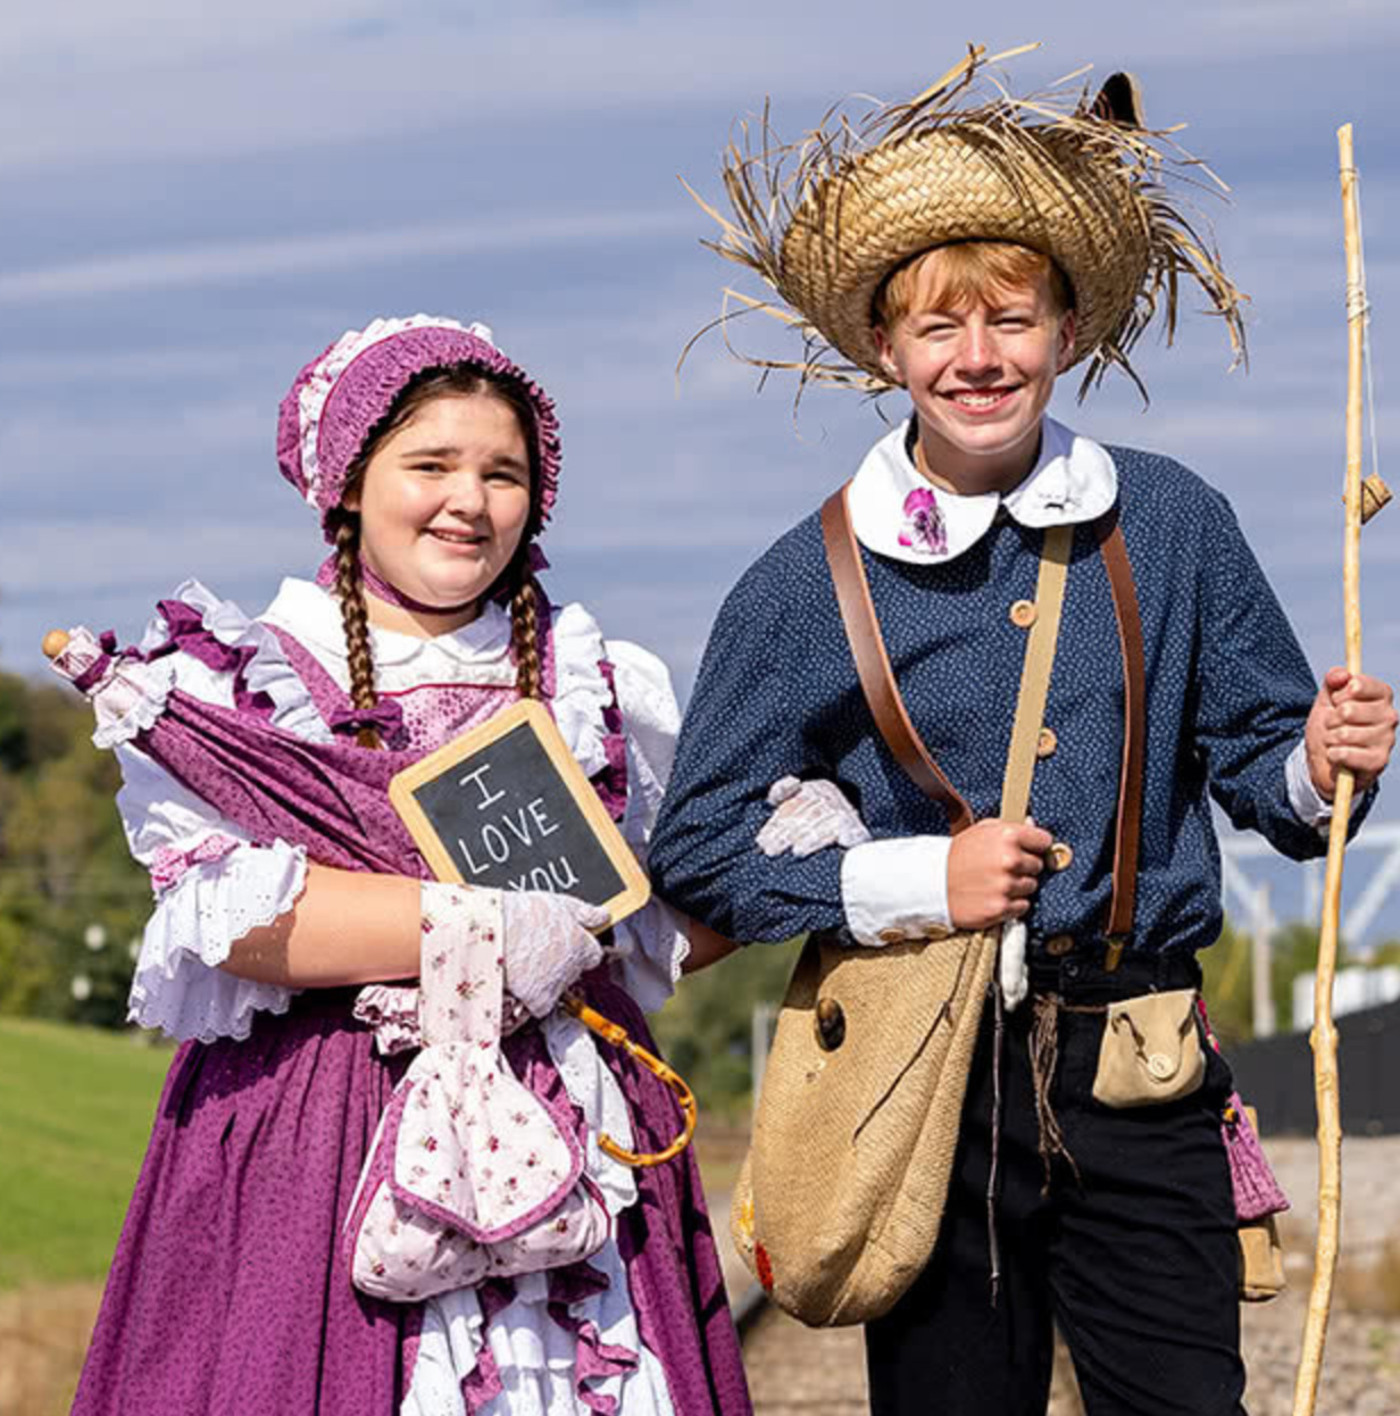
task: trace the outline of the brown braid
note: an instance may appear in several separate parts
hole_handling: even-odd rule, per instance
[[[522,699],[538,699],[542,697],[542,669],[538,638],[539,608],[538,588],[525,559],[525,547],[523,543],[510,576],[514,589],[510,599],[511,635],[517,670],[517,691]]]
[[[328,514],[327,523],[334,533],[336,565],[335,574],[335,593],[340,603],[346,640],[352,702],[357,709],[370,710],[377,705],[374,669],[359,556],[359,520],[356,514],[339,507]],[[370,725],[359,729],[356,739],[360,746],[375,749],[381,746],[377,730]]]

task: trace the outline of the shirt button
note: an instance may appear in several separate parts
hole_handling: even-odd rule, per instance
[[[1072,848],[1066,843],[1057,841],[1050,848],[1046,856],[1047,867],[1054,872],[1059,872],[1068,868],[1073,860],[1074,854]]]
[[[1046,950],[1051,956],[1060,957],[1071,952],[1075,946],[1073,936],[1066,934],[1050,937],[1046,943]]]
[[[1028,600],[1019,600],[1010,607],[1009,615],[1012,623],[1021,629],[1028,629],[1034,624],[1037,617],[1037,610],[1035,604]]]
[[[947,927],[939,925],[931,925],[925,931],[924,937],[928,940],[933,941],[940,941],[945,940],[950,937],[953,931]]]
[[[879,931],[878,937],[883,943],[892,944],[903,942],[906,938],[905,931],[899,928],[890,927]]]
[[[1055,753],[1058,745],[1058,739],[1054,730],[1048,727],[1042,727],[1037,738],[1036,755],[1040,758],[1047,758]]]

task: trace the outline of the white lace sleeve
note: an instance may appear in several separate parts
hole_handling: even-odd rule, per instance
[[[624,724],[627,758],[628,794],[621,830],[645,866],[647,844],[672,766],[680,722],[680,712],[667,668],[658,657],[627,641],[608,641],[606,654],[614,666],[617,697]],[[658,1010],[674,991],[691,946],[681,927],[681,917],[660,901],[655,899],[616,928],[618,956],[614,966],[619,981],[646,1012]]]
[[[255,1011],[285,1012],[295,991],[238,978],[217,967],[228,957],[232,943],[254,927],[270,923],[293,906],[305,886],[306,850],[279,840],[268,847],[253,846],[235,824],[228,822],[130,743],[115,749],[125,781],[116,799],[133,856],[150,870],[159,901],[146,927],[130,993],[128,1018],[142,1026],[159,1029],[180,1040],[248,1037]]]

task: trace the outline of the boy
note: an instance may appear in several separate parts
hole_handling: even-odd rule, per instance
[[[847,489],[847,508],[895,681],[913,725],[975,819],[964,831],[899,769],[865,705],[814,516],[797,525],[749,569],[720,612],[698,680],[649,861],[658,892],[724,935],[760,942],[821,930],[857,949],[1003,926],[1004,1040],[984,1018],[970,1070],[960,1139],[936,1249],[896,1307],[866,1328],[872,1408],[877,1415],[1045,1411],[1054,1317],[1066,1335],[1089,1413],[1241,1412],[1235,1213],[1219,1120],[1231,1088],[1226,1064],[1210,1051],[1200,1088],[1169,1104],[1114,1111],[1092,1097],[1106,1003],[1200,985],[1194,951],[1215,941],[1221,924],[1219,863],[1208,798],[1298,860],[1321,852],[1338,767],[1358,773],[1360,822],[1393,746],[1396,718],[1388,686],[1333,668],[1316,692],[1306,661],[1224,498],[1169,458],[1096,444],[1044,415],[1057,376],[1090,357],[1090,378],[1126,358],[1152,304],[1192,277],[1236,331],[1238,294],[1162,196],[1130,80],[1116,75],[1096,104],[1051,123],[1003,95],[974,109],[952,107],[979,65],[977,54],[922,98],[879,114],[849,149],[833,134],[806,145],[792,189],[805,195],[778,230],[728,226],[727,252],[756,267],[843,365],[810,353],[806,375],[909,390],[913,416],[872,448]],[[1063,612],[1026,821],[996,819],[1046,531],[1073,527]],[[1111,927],[1125,741],[1126,655],[1101,543],[1121,532],[1140,615],[1145,684],[1136,895],[1127,930]],[[770,784],[787,775],[837,783],[875,839],[794,859],[754,850]],[[998,1279],[989,1301],[989,1204]]]

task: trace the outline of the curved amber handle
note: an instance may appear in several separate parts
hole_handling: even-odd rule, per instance
[[[690,1143],[697,1123],[698,1111],[693,1093],[682,1077],[664,1062],[631,1040],[625,1029],[594,1010],[575,994],[569,994],[562,1001],[563,1007],[598,1036],[629,1053],[639,1064],[651,1072],[670,1088],[677,1098],[685,1115],[684,1130],[671,1145],[657,1153],[636,1153],[620,1147],[605,1134],[599,1137],[600,1148],[611,1157],[627,1165],[646,1168],[662,1164],[681,1154]]]

